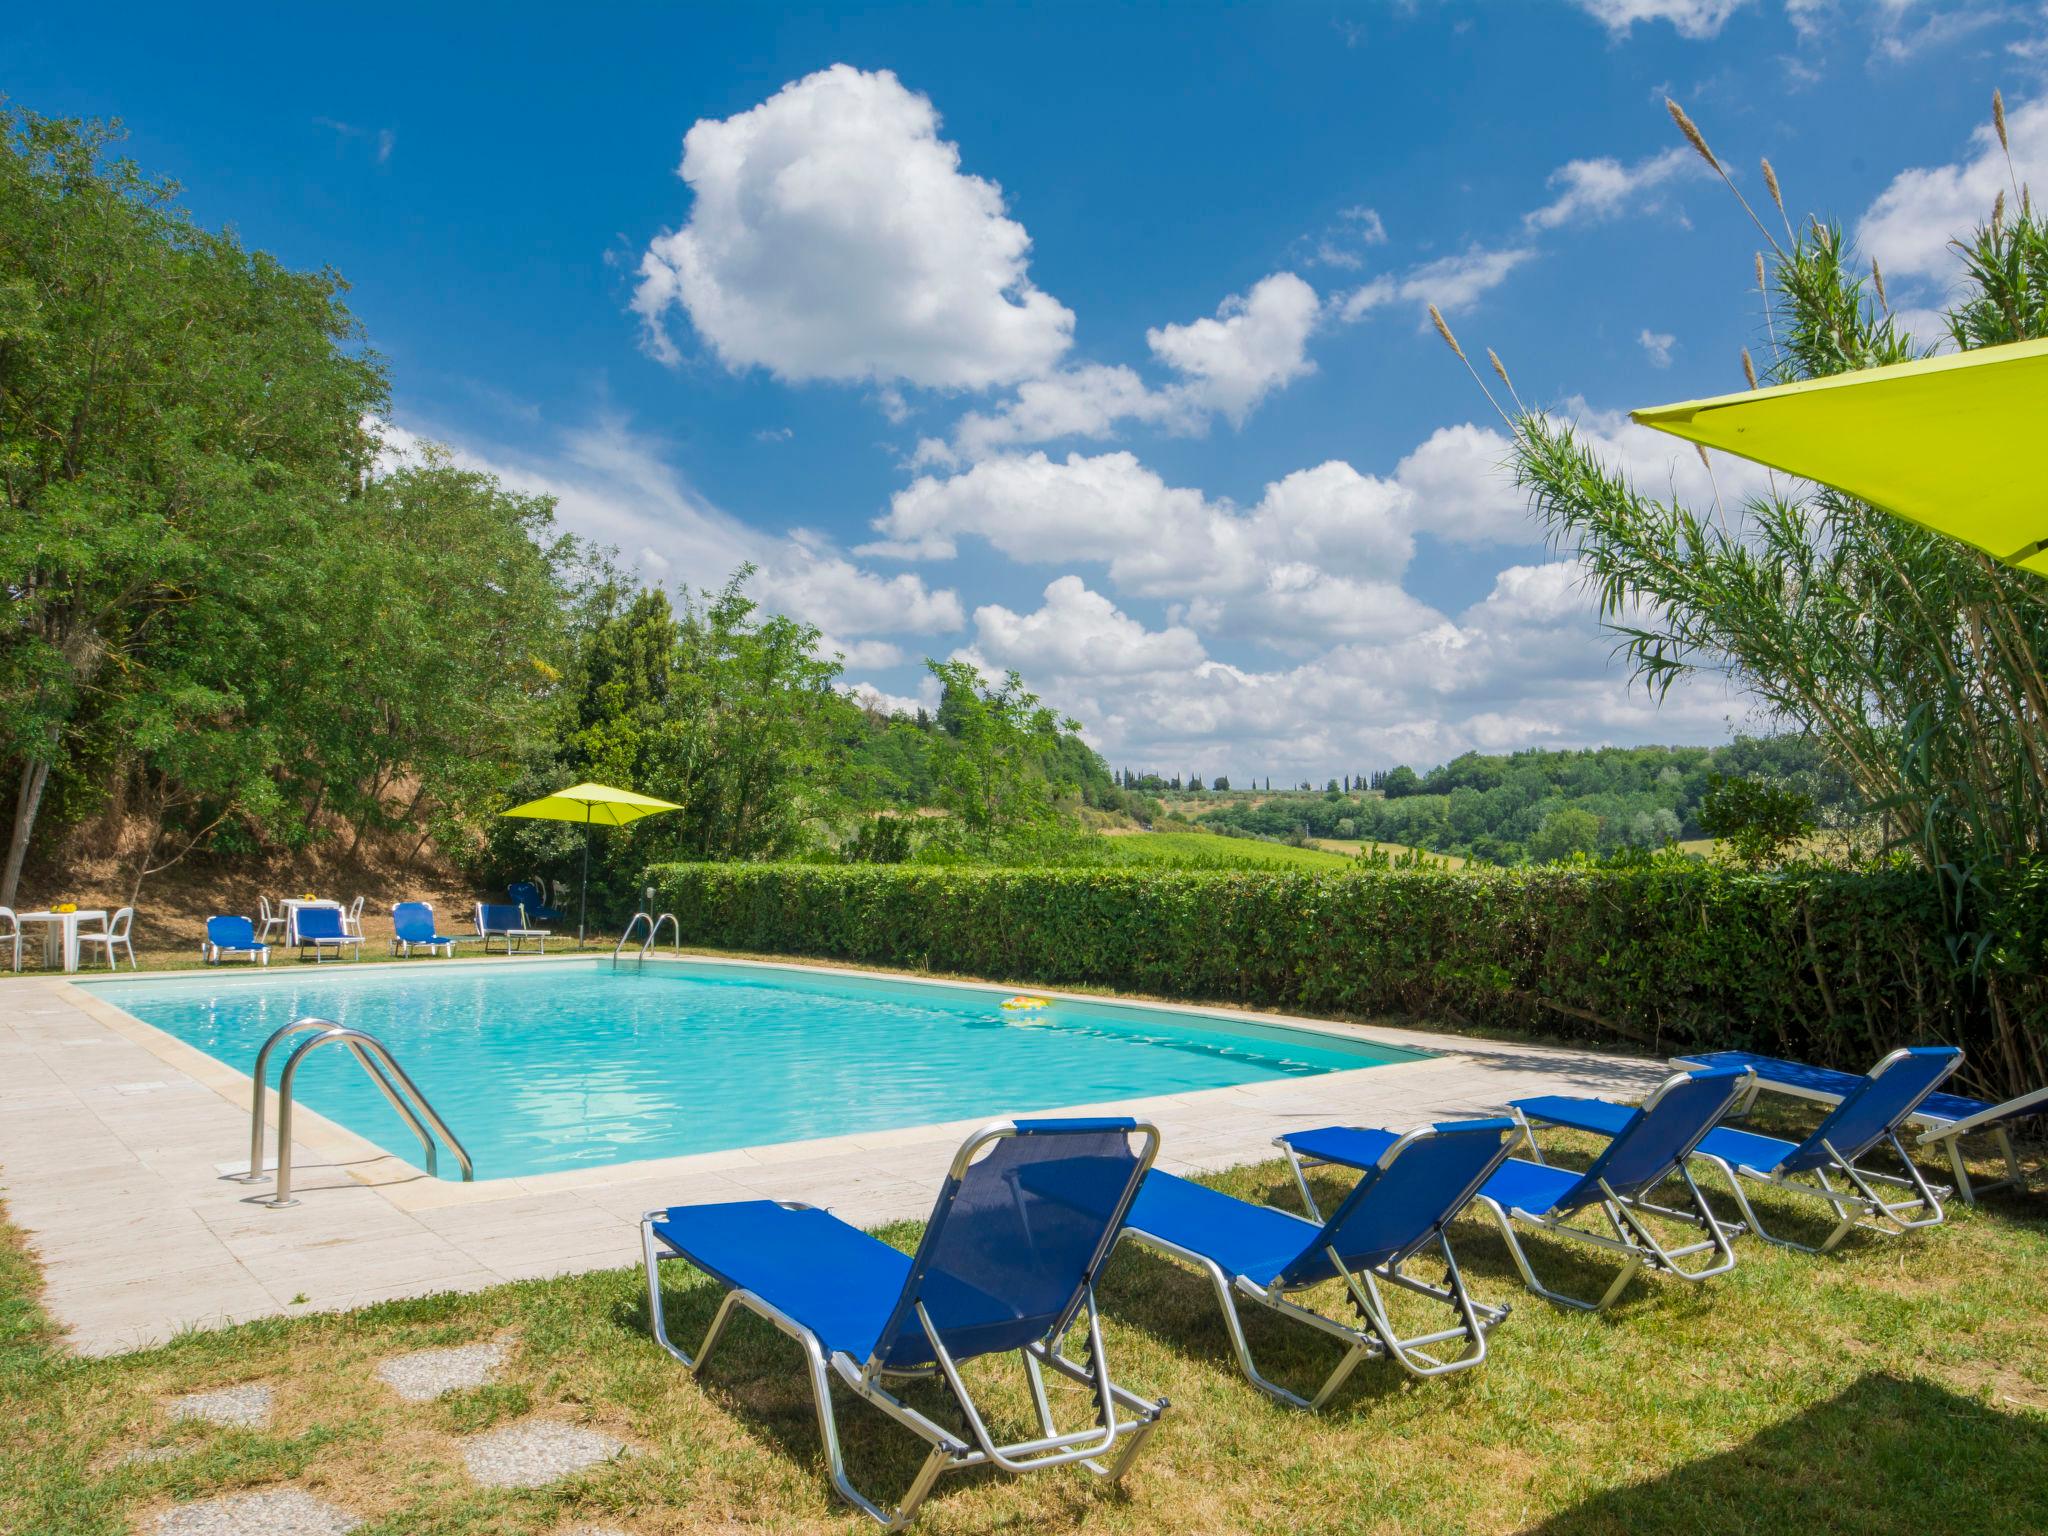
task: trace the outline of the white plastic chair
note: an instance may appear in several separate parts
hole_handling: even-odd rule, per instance
[[[0,921],[5,923],[9,932],[0,933],[0,945],[12,944],[12,969],[16,972],[21,971],[21,957],[22,935],[17,917],[12,908],[0,907]]]
[[[256,937],[261,941],[267,942],[271,930],[274,926],[282,935],[288,927],[284,913],[274,911],[266,896],[259,894],[259,920]]]
[[[358,938],[362,937],[362,928],[361,919],[365,904],[365,898],[359,894],[344,912],[344,929],[347,934]]]
[[[131,932],[135,913],[133,908],[125,906],[117,911],[106,928],[98,931],[81,930],[76,937],[81,950],[90,945],[104,946],[109,969],[117,969],[116,946],[125,950],[133,968],[140,969],[132,947]]]

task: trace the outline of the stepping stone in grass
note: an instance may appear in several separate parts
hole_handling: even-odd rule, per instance
[[[395,1390],[402,1399],[411,1402],[428,1402],[452,1391],[488,1385],[507,1354],[503,1343],[493,1342],[445,1348],[429,1349],[387,1359],[376,1366],[375,1374]]]
[[[199,1420],[226,1427],[261,1427],[268,1422],[273,1404],[273,1388],[267,1383],[251,1383],[177,1397],[168,1406],[173,1421]]]
[[[153,1536],[343,1536],[362,1523],[358,1517],[298,1489],[282,1488],[233,1494],[182,1505],[158,1515]]]
[[[465,1443],[464,1455],[471,1477],[489,1487],[534,1488],[544,1486],[626,1453],[627,1443],[603,1432],[556,1421],[534,1420],[475,1436]]]

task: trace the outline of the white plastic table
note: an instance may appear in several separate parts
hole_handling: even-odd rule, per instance
[[[86,909],[71,912],[37,911],[20,912],[15,915],[20,923],[43,923],[44,964],[55,967],[61,961],[62,969],[68,973],[78,970],[79,952],[78,936],[81,923],[96,923],[100,928],[106,925],[108,914],[105,909]]]
[[[297,913],[304,908],[329,908],[340,909],[341,904],[338,900],[323,898],[308,899],[300,898],[288,898],[281,903],[286,915],[287,946],[298,945]]]

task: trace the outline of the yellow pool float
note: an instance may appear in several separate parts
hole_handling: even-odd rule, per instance
[[[1017,995],[1006,1000],[999,1006],[1008,1011],[1030,1011],[1051,1007],[1051,999],[1028,995]]]

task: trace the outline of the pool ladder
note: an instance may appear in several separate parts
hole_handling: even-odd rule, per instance
[[[636,955],[636,966],[643,961],[658,941],[658,935],[662,925],[667,923],[673,936],[674,954],[680,957],[680,942],[679,925],[673,912],[665,912],[656,917],[642,910],[633,915],[615,947],[612,959],[613,969],[617,969],[620,957],[626,945],[642,922],[648,923],[648,932]]]
[[[291,1036],[312,1032],[310,1037],[297,1045],[287,1059],[278,1083],[276,1185],[273,1195],[262,1203],[274,1210],[298,1205],[292,1194],[292,1125],[295,1077],[303,1060],[323,1045],[344,1043],[389,1103],[419,1139],[429,1177],[437,1176],[438,1146],[444,1142],[460,1162],[464,1182],[474,1180],[473,1163],[464,1146],[382,1043],[370,1033],[326,1019],[308,1016],[281,1027],[268,1038],[258,1052],[253,1072],[250,1149],[247,1173],[229,1176],[246,1183],[259,1183],[264,1176],[263,1161],[267,1062],[275,1047]]]

